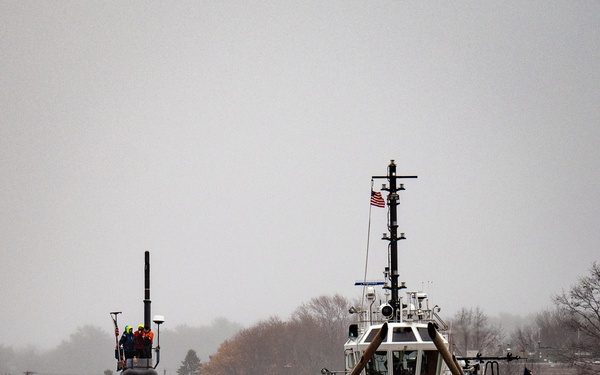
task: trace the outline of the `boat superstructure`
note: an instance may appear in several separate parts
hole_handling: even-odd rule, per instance
[[[524,359],[509,353],[504,357],[484,357],[480,353],[474,357],[454,357],[448,348],[449,327],[438,314],[440,309],[437,305],[431,306],[427,293],[421,290],[408,290],[404,282],[399,282],[398,261],[398,242],[405,239],[404,233],[398,233],[397,207],[399,203],[399,192],[405,190],[403,184],[399,184],[397,180],[404,179],[417,178],[417,176],[396,176],[396,166],[393,159],[388,166],[387,174],[383,176],[372,176],[372,180],[381,179],[388,181],[382,186],[381,191],[387,191],[388,223],[388,233],[384,233],[382,240],[388,242],[388,264],[383,273],[385,281],[375,282],[362,281],[355,284],[363,286],[365,307],[351,307],[350,312],[358,315],[358,322],[350,325],[347,340],[344,346],[345,364],[344,373],[355,375],[485,375],[489,367],[492,374],[499,374],[498,361],[510,361]],[[384,296],[383,300],[376,292],[375,286],[381,286]],[[327,369],[323,369],[324,374],[330,373]]]
[[[435,310],[425,308],[420,310],[408,308],[400,312],[403,318],[397,321],[389,320],[378,311],[371,315],[378,316],[370,321],[350,326],[348,339],[345,345],[346,371],[354,369],[378,333],[385,327],[387,333],[364,367],[368,375],[430,375],[446,373],[448,369],[439,350],[429,334],[428,327],[438,321],[435,317]],[[443,345],[448,345],[445,336],[440,335]],[[408,298],[412,298],[411,293],[407,293]]]
[[[356,283],[364,288],[365,308],[351,308],[350,312],[358,314],[358,322],[349,326],[348,339],[344,345],[345,365],[345,372],[355,375],[361,373],[367,375],[436,375],[453,373],[452,363],[446,364],[443,356],[449,356],[447,339],[443,332],[448,328],[438,314],[439,306],[431,306],[426,292],[417,290],[408,290],[404,283],[399,282],[398,261],[398,241],[405,239],[404,233],[398,233],[397,207],[399,203],[399,192],[405,189],[403,185],[398,183],[400,179],[417,178],[417,176],[396,176],[396,165],[392,159],[388,167],[387,176],[373,176],[373,180],[380,179],[388,180],[381,190],[387,191],[388,223],[388,232],[381,238],[388,243],[388,266],[383,270],[385,281]],[[381,286],[385,297],[382,303],[376,291],[375,286]],[[438,333],[438,327],[443,333]]]

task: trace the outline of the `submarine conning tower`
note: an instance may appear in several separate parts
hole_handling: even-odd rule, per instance
[[[159,354],[160,346],[156,346],[156,355],[157,361],[153,366],[153,358],[136,358],[126,360],[126,365],[122,372],[123,375],[159,375],[155,369],[159,362],[160,355]],[[150,287],[150,255],[149,251],[145,251],[144,274],[144,326],[148,327],[152,327],[151,312]]]

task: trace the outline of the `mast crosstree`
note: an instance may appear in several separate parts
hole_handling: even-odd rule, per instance
[[[393,309],[392,321],[399,321],[401,309],[399,295],[400,286],[398,284],[399,275],[398,266],[398,241],[406,238],[402,232],[398,237],[397,208],[399,204],[399,196],[398,191],[405,190],[403,184],[398,184],[398,180],[403,179],[414,179],[419,177],[415,175],[407,176],[400,176],[396,175],[396,163],[391,159],[388,169],[387,175],[383,176],[372,176],[372,179],[384,179],[388,181],[389,187],[384,184],[380,190],[388,191],[387,202],[389,209],[388,227],[390,236],[384,236],[383,239],[390,242],[389,247],[389,275],[391,283],[391,298],[389,303]]]

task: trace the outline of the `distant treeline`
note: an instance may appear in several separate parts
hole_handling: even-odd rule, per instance
[[[113,332],[91,325],[80,327],[65,340],[56,347],[46,351],[30,346],[23,349],[16,349],[10,346],[0,345],[0,374],[7,374],[18,375],[28,372],[33,372],[37,375],[72,374],[93,375],[102,375],[107,369],[116,372],[116,361],[114,357],[115,340]],[[158,369],[167,370],[167,374],[174,375],[190,348],[195,350],[203,361],[207,360],[210,355],[216,352],[221,343],[234,335],[243,328],[240,324],[231,322],[224,318],[220,318],[213,321],[211,325],[199,327],[180,326],[170,329],[161,328],[161,361]]]
[[[161,361],[158,370],[169,375],[175,375],[191,349],[196,353],[201,363],[201,375],[234,375],[238,373],[271,373],[300,374],[317,374],[323,366],[333,370],[343,370],[343,344],[347,338],[347,327],[357,316],[348,312],[349,307],[356,304],[341,295],[316,297],[298,307],[287,322],[277,317],[269,317],[247,328],[222,318],[214,321],[211,326],[197,327],[180,326],[171,330],[161,329]],[[506,355],[508,351],[523,357],[540,368],[543,363],[552,362],[567,363],[583,371],[595,371],[600,361],[600,265],[593,263],[589,275],[583,276],[568,291],[550,297],[556,306],[522,320],[522,325],[514,325],[515,316],[511,316],[510,333],[502,324],[502,320],[492,319],[479,307],[462,308],[448,321],[450,328],[451,350],[459,356],[477,352],[487,355]],[[22,350],[0,345],[0,374],[19,375],[30,371],[40,375],[70,374],[85,375],[108,375],[117,368],[114,356],[114,335],[97,327],[88,325],[80,327],[56,348],[42,352],[32,346]]]

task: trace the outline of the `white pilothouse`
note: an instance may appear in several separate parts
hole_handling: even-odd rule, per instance
[[[401,310],[397,320],[392,319],[392,310],[389,304],[384,304],[374,311],[371,307],[365,311],[361,312],[360,323],[351,325],[349,331],[349,338],[344,345],[347,371],[355,367],[378,333],[385,329],[387,333],[365,366],[366,374],[371,375],[430,375],[446,373],[448,369],[428,331],[428,323],[444,324],[437,314],[439,307],[429,308],[426,294],[422,292],[406,292],[406,300],[402,299],[402,306],[407,306]],[[375,299],[375,292],[373,287],[369,287],[366,298],[374,305]],[[446,339],[442,337],[443,344],[447,345]]]

